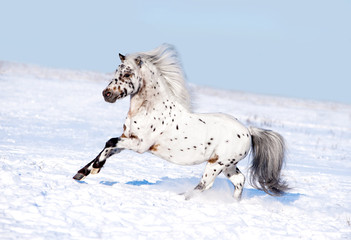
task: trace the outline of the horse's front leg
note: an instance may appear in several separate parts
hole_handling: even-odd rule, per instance
[[[82,180],[91,173],[91,174],[95,174],[99,173],[106,161],[106,159],[114,154],[118,153],[124,149],[118,148],[117,147],[117,143],[119,142],[120,138],[111,138],[110,140],[106,142],[104,149],[99,153],[95,159],[94,159],[81,169],[77,172],[77,173],[73,178],[76,180]]]

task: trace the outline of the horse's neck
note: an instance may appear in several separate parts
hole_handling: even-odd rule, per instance
[[[177,102],[171,94],[169,88],[168,90],[166,84],[157,73],[149,72],[144,75],[143,83],[143,87],[139,91],[139,92],[131,96],[129,115],[132,116],[137,113],[142,106],[147,107],[148,110],[151,111],[156,107],[156,105],[164,103],[162,102],[170,101]]]
[[[156,77],[156,74],[152,74],[152,72],[151,72],[144,75],[143,82],[141,89],[135,94],[131,96],[129,115],[133,115],[137,113],[141,106],[147,106],[152,109],[152,105],[153,106],[162,101],[163,98],[166,98],[165,94],[168,92],[165,88],[164,83]]]

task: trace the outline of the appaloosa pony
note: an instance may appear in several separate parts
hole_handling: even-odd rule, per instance
[[[125,56],[120,54],[121,63],[116,71],[113,79],[102,93],[105,101],[112,103],[119,99],[130,96],[130,108],[120,137],[110,139],[98,156],[84,167],[73,178],[77,180],[81,180],[91,173],[96,174],[101,170],[107,158],[122,150],[127,149],[140,153],[148,151],[155,155],[173,163],[183,165],[192,165],[207,162],[206,168],[199,184],[191,191],[184,194],[187,200],[195,194],[211,188],[216,177],[222,173],[235,185],[234,198],[241,199],[245,178],[238,168],[237,163],[248,155],[250,149],[253,157],[250,172],[250,182],[254,187],[272,195],[281,195],[288,189],[287,184],[281,178],[281,171],[284,159],[285,149],[284,141],[281,135],[272,131],[252,127],[247,128],[236,119],[228,115],[220,113],[212,114],[200,114],[191,112],[189,95],[185,85],[183,72],[175,50],[172,46],[164,44],[152,51],[132,54]]]

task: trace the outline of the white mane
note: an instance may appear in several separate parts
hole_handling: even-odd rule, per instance
[[[178,55],[175,49],[172,45],[164,44],[159,47],[155,49],[148,52],[137,53],[135,54],[141,57],[146,63],[150,63],[154,65],[161,75],[164,81],[166,86],[171,91],[169,91],[173,96],[177,98],[178,102],[190,111],[191,107],[189,93],[185,85],[185,79]]]

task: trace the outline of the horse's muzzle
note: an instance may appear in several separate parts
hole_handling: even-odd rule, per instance
[[[102,94],[106,102],[114,103],[117,99],[117,97],[115,95],[110,89],[106,88],[107,89],[103,90]]]

